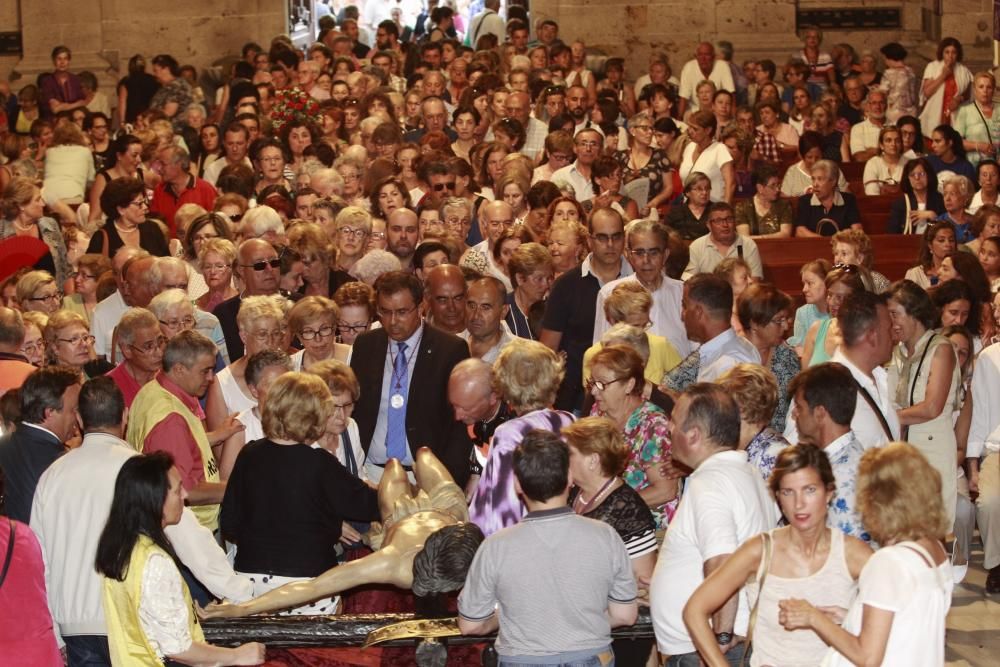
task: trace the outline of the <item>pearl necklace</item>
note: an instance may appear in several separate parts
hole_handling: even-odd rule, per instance
[[[138,225],[128,229],[123,229],[116,220],[114,225],[119,234],[127,234],[138,231]]]
[[[37,229],[36,225],[33,223],[23,226],[16,218],[13,222],[16,230],[23,232],[32,232]]]

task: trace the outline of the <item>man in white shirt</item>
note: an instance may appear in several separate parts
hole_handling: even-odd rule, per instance
[[[217,159],[205,168],[203,179],[215,186],[222,170],[227,166],[241,164],[252,168],[252,164],[248,156],[249,142],[250,144],[249,132],[245,126],[239,122],[233,121],[226,129],[223,135],[223,146],[224,154],[222,159]]]
[[[91,334],[95,337],[94,346],[95,354],[110,359],[112,355],[112,340],[114,330],[123,315],[129,307],[130,303],[127,298],[129,284],[126,278],[126,272],[133,259],[141,257],[150,257],[146,251],[132,246],[122,246],[115,254],[112,260],[112,268],[118,289],[97,304],[91,317]]]
[[[891,324],[885,295],[877,295],[867,292],[847,296],[837,315],[843,341],[830,360],[844,365],[851,373],[858,385],[858,397],[851,428],[865,449],[881,446],[900,438],[900,425],[888,386],[888,375],[883,366],[890,360],[892,351]],[[785,436],[791,444],[797,444],[799,438],[794,414],[790,411],[786,424]]]
[[[712,382],[738,363],[761,364],[761,359],[757,348],[745,338],[737,334],[731,325],[733,294],[731,286],[724,278],[711,274],[697,274],[685,283],[682,304],[682,316],[688,339],[702,345],[664,376],[664,383],[674,391],[682,391],[695,382]]]
[[[730,555],[746,540],[777,525],[779,510],[756,469],[748,462],[746,452],[738,449],[740,426],[739,409],[732,397],[718,384],[698,383],[688,388],[678,399],[672,412],[671,435],[674,458],[694,470],[688,479],[683,496],[667,532],[650,585],[651,615],[660,652],[670,656],[668,665],[679,666],[699,663],[696,649],[682,619],[684,607],[691,595],[707,576],[723,565]],[[745,591],[741,589],[712,615],[712,626],[723,653],[736,652],[729,659],[733,665],[745,649],[736,638],[746,636],[750,608]]]
[[[513,92],[506,97],[505,104],[505,111],[507,115],[519,121],[526,130],[526,142],[519,152],[534,160],[544,149],[544,143],[549,131],[546,123],[531,116],[531,103],[530,96],[523,92]]]
[[[121,439],[126,413],[123,396],[111,378],[101,377],[87,382],[80,391],[79,411],[85,435],[81,446],[60,457],[40,478],[33,500],[30,525],[43,549],[48,600],[58,632],[66,642],[69,664],[80,664],[81,657],[103,656],[109,665],[101,577],[94,568],[97,546],[111,507],[117,475],[125,461],[140,454]],[[201,526],[190,510],[185,509],[179,524],[166,527],[166,533],[178,557],[211,592],[216,596],[243,601],[253,596],[252,582],[234,572],[211,532]]]
[[[717,89],[735,92],[735,85],[733,81],[731,69],[726,61],[716,59],[714,46],[708,42],[702,42],[697,47],[694,59],[687,62],[682,69],[680,78],[679,97],[679,116],[683,117],[689,106],[697,107],[697,95],[696,91],[698,84],[705,80],[713,81]]]
[[[687,355],[691,348],[681,317],[681,309],[684,283],[666,276],[663,269],[668,255],[668,231],[665,225],[651,220],[641,220],[630,223],[626,228],[626,256],[635,274],[608,282],[599,291],[596,304],[593,337],[593,344],[599,343],[609,324],[604,314],[604,302],[613,289],[623,281],[637,281],[651,293],[653,300],[653,307],[650,313],[651,326],[650,332],[667,338],[680,355]]]
[[[685,280],[699,273],[711,273],[725,258],[740,258],[749,264],[751,276],[756,279],[763,279],[762,263],[756,243],[749,237],[737,234],[733,206],[726,202],[717,202],[710,205],[707,224],[709,233],[693,241],[689,247],[689,262],[683,274]]]
[[[869,91],[865,102],[866,114],[865,120],[852,126],[850,133],[850,151],[854,162],[865,162],[879,152],[879,135],[886,122],[887,94],[878,88]]]
[[[504,321],[509,308],[505,302],[506,292],[504,284],[498,279],[492,276],[485,276],[468,284],[464,307],[466,311],[466,330],[457,334],[469,343],[470,355],[492,364],[502,349],[516,338]]]
[[[986,586],[987,593],[1000,593],[1000,406],[994,393],[1000,385],[1000,344],[993,344],[982,351],[978,356],[972,382],[973,415],[968,438],[967,457],[970,491],[978,491],[977,506],[977,521],[984,546],[984,566],[988,571]]]
[[[552,176],[551,181],[561,188],[567,186],[572,188],[574,192],[574,197],[579,203],[593,199],[595,195],[591,177],[591,168],[596,158],[600,155],[604,137],[596,128],[586,128],[576,132],[574,140],[576,159],[573,163],[557,170]]]

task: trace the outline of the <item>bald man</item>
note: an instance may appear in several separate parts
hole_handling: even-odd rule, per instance
[[[219,304],[212,312],[221,324],[230,362],[235,361],[244,356],[245,348],[238,331],[237,317],[243,296],[270,295],[279,293],[280,263],[279,254],[271,244],[262,239],[249,239],[241,243],[237,252],[237,265],[235,272],[241,279],[244,289],[242,293]]]
[[[681,118],[689,108],[698,109],[698,104],[696,91],[698,84],[705,80],[713,82],[718,90],[725,90],[735,93],[735,86],[729,64],[724,60],[716,59],[714,45],[708,42],[702,42],[696,47],[695,58],[685,63],[681,72],[679,89],[678,114]]]
[[[475,489],[489,453],[489,446],[496,428],[514,416],[509,407],[494,389],[492,365],[480,359],[471,358],[463,361],[456,365],[450,375],[448,385],[448,398],[455,412],[455,419],[465,424],[473,446],[472,456],[470,460],[471,473],[466,488],[466,496],[470,497]]]
[[[466,284],[463,272],[457,265],[441,264],[428,271],[425,283],[425,301],[428,311],[428,322],[437,328],[452,334],[461,335],[466,329]]]
[[[506,291],[502,282],[493,276],[485,276],[470,283],[467,290],[465,308],[466,331],[459,335],[468,342],[471,356],[492,364],[503,348],[515,338],[505,321],[509,307],[506,303]]]
[[[513,226],[514,222],[514,216],[513,209],[501,199],[481,205],[478,213],[481,232],[485,239],[469,249],[466,254],[477,253],[481,256],[477,268],[482,272],[481,267],[485,265],[487,274],[495,277],[503,283],[506,291],[509,293],[514,291],[509,279],[502,269],[493,259],[493,249],[497,241],[504,230]],[[478,263],[463,258],[462,265],[473,266]]]
[[[19,311],[0,305],[0,397],[9,390],[19,388],[27,377],[37,369],[21,354],[21,348],[24,342],[25,330]]]

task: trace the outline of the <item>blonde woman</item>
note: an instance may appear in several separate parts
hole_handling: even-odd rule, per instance
[[[350,345],[336,342],[336,332],[339,319],[339,308],[333,300],[320,296],[307,296],[296,303],[288,313],[288,325],[292,334],[301,342],[303,349],[292,355],[293,370],[308,370],[316,363],[330,359],[347,362],[350,352]]]

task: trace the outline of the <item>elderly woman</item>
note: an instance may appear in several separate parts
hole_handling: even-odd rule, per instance
[[[618,427],[610,419],[599,417],[586,417],[563,428],[561,434],[569,449],[569,470],[574,485],[570,493],[569,505],[577,514],[606,523],[613,527],[625,544],[637,582],[648,581],[655,567],[657,547],[655,519],[642,496],[623,480],[632,455]],[[642,640],[615,639],[612,644],[616,660],[621,664],[645,664],[653,645],[653,638]]]
[[[18,279],[16,286],[16,298],[23,312],[38,311],[50,316],[60,309],[63,296],[53,276],[46,271],[35,270],[27,272]]]
[[[270,138],[257,140],[252,144],[253,160],[257,175],[254,191],[258,195],[267,188],[273,186],[282,187],[289,191],[293,190],[293,186],[286,177],[285,171],[289,155],[283,145],[277,139]]]
[[[799,135],[791,125],[781,122],[781,106],[779,102],[770,99],[761,101],[756,104],[755,110],[759,123],[757,131],[769,134],[775,138],[779,154],[786,155],[793,155],[798,145]]]
[[[935,222],[927,227],[924,233],[919,255],[919,264],[906,271],[905,277],[925,289],[938,284],[940,267],[944,259],[957,248],[954,226],[949,222]]]
[[[966,211],[975,188],[971,180],[964,176],[947,177],[943,182],[942,193],[945,211],[938,216],[937,220],[950,222],[954,227],[956,242],[962,244],[973,241],[975,237],[972,227],[972,216]]]
[[[889,311],[892,322],[892,336],[896,343],[889,375],[889,387],[902,426],[907,427],[907,441],[920,451],[942,477],[941,496],[950,527],[954,521],[957,494],[955,468],[956,442],[953,415],[961,379],[954,348],[946,337],[936,333],[937,313],[931,297],[915,283],[904,280],[894,284],[890,292]]]
[[[250,577],[258,594],[288,583],[314,577],[336,566],[337,558],[332,546],[341,538],[344,519],[371,521],[379,519],[377,492],[352,474],[325,451],[309,446],[322,437],[335,410],[333,398],[324,380],[312,374],[292,372],[279,376],[269,388],[261,412],[264,439],[253,442],[244,447],[237,458],[228,482],[220,513],[220,527],[223,535],[237,546],[234,570]],[[332,613],[336,610],[338,599],[326,598],[292,610],[292,615]],[[270,494],[267,489],[283,491]]]
[[[857,489],[857,502],[864,524],[872,536],[882,547],[868,559],[859,577],[859,589],[841,625],[832,619],[814,604],[788,590],[788,598],[779,602],[778,622],[787,630],[810,629],[832,648],[822,662],[827,665],[870,664],[944,664],[945,622],[951,602],[954,583],[948,555],[941,542],[949,531],[946,512],[940,501],[941,477],[914,446],[899,442],[866,451],[861,461]]]
[[[996,91],[996,82],[993,74],[987,71],[980,71],[975,74],[972,86],[972,99],[958,108],[954,115],[952,125],[962,138],[968,160],[975,166],[984,159],[995,159],[997,155],[997,145],[1000,140],[997,131],[997,123],[994,117],[994,105],[993,98]]]
[[[648,179],[648,201],[636,217],[647,217],[650,211],[669,201],[673,195],[673,178],[671,173],[673,168],[664,150],[653,146],[653,118],[649,112],[640,112],[628,120],[629,148],[615,153],[614,157],[622,167],[622,180],[625,185],[637,179]]]
[[[536,306],[539,311],[544,308],[544,302],[554,278],[554,265],[551,253],[542,245],[535,243],[527,243],[519,246],[511,256],[508,265],[513,292],[506,297],[509,308],[505,321],[513,335],[535,341],[540,321],[540,312],[532,312]]]
[[[353,370],[346,363],[333,359],[328,359],[315,364],[307,371],[318,376],[327,384],[333,399],[333,411],[327,423],[325,433],[318,440],[316,445],[330,453],[354,476],[367,481],[365,469],[365,452],[362,445],[357,423],[352,418],[353,409],[360,396],[360,386]]]
[[[708,176],[700,172],[692,172],[687,177],[684,183],[684,199],[672,207],[668,213],[665,221],[668,226],[679,233],[684,240],[691,241],[708,233],[707,223],[709,206],[711,202],[712,184]]]
[[[590,212],[598,208],[610,207],[617,211],[626,221],[639,218],[639,210],[635,201],[621,192],[622,178],[622,167],[612,156],[602,155],[595,160],[591,168],[591,182],[595,196],[583,203],[584,209]]]
[[[76,274],[74,276],[74,293],[65,296],[62,302],[62,308],[81,314],[89,323],[93,312],[98,302],[98,283],[104,275],[112,271],[111,261],[105,256],[100,254],[83,254],[78,261]]]
[[[846,609],[856,595],[859,577],[873,552],[863,541],[828,526],[828,506],[835,497],[835,478],[828,458],[824,451],[810,443],[787,448],[778,457],[768,485],[789,524],[747,540],[709,577],[694,592],[684,609],[684,621],[703,660],[713,667],[731,664],[723,654],[709,624],[711,615],[746,584],[756,612],[752,630],[753,653],[749,665],[819,665],[827,648],[821,638],[811,633],[788,633],[780,625],[789,597],[799,598],[791,602],[819,607],[829,612],[833,609]]]
[[[169,339],[184,331],[194,329],[197,323],[194,312],[194,308],[185,291],[178,289],[170,289],[159,293],[150,301],[148,309],[156,315],[162,333]]]
[[[303,349],[292,355],[293,370],[308,370],[314,364],[327,359],[335,359],[347,362],[351,346],[335,342],[336,325],[339,320],[338,306],[333,300],[320,296],[307,296],[296,303],[288,313],[288,324],[292,334],[301,342]]]
[[[43,334],[48,322],[47,314],[37,311],[21,313],[24,324],[25,336],[22,344],[18,351],[23,356],[33,365],[37,367],[43,366],[45,361],[45,344]]]
[[[335,272],[331,267],[335,250],[320,226],[315,223],[304,222],[293,225],[287,233],[288,247],[296,252],[301,258],[305,269],[302,275],[305,285],[303,294],[330,297],[340,285],[350,280],[349,275],[344,272]]]
[[[731,155],[725,145],[714,140],[717,122],[713,112],[706,110],[693,113],[689,121],[687,132],[690,142],[684,149],[679,171],[681,179],[686,183],[689,176],[696,172],[707,176],[711,185],[710,192],[710,201],[723,201],[732,202],[735,188],[735,178]]]
[[[87,251],[93,253],[99,253],[111,258],[123,246],[140,248],[155,256],[170,256],[168,243],[161,229],[155,222],[147,219],[148,205],[145,186],[139,181],[129,178],[121,178],[110,181],[105,187],[101,196],[101,207],[106,219],[105,225],[93,235]]]
[[[111,369],[112,365],[102,359],[97,359],[93,350],[94,336],[90,335],[87,321],[79,314],[61,309],[49,317],[48,323],[44,331],[44,338],[46,346],[48,364],[66,366],[80,370],[85,379],[102,375]]]
[[[365,252],[368,237],[371,233],[372,223],[371,215],[362,208],[355,206],[348,206],[337,215],[335,224],[337,232],[336,244],[337,254],[337,269],[341,271],[349,271],[353,265]]]
[[[624,435],[630,456],[624,475],[625,481],[640,493],[647,506],[652,509],[658,528],[665,528],[677,508],[678,480],[664,477],[660,468],[661,462],[670,457],[669,418],[660,407],[643,398],[645,384],[643,362],[637,352],[623,345],[609,345],[594,355],[591,361],[588,389],[596,400],[590,414],[608,417]]]
[[[94,158],[80,127],[71,122],[60,122],[54,129],[52,142],[45,154],[43,188],[46,204],[67,223],[77,222],[73,208],[84,202],[87,187],[95,180]]]
[[[4,190],[0,199],[0,215],[4,216],[0,222],[0,241],[16,236],[40,239],[49,247],[49,253],[34,264],[49,265],[59,288],[63,287],[73,272],[68,258],[66,245],[58,222],[44,215],[45,206],[40,189],[29,179],[18,177],[12,179]]]
[[[672,344],[665,337],[649,332],[650,316],[653,304],[652,294],[637,282],[627,281],[617,285],[606,298],[603,306],[605,318],[613,330],[619,324],[637,328],[644,332],[647,340],[644,344],[646,348],[644,377],[655,386],[660,382],[666,373],[674,368],[682,359]],[[603,348],[603,341],[594,345],[585,351],[583,358],[584,369],[583,374],[584,387],[588,385],[590,377],[589,367],[593,356]],[[648,386],[645,397],[649,397]],[[619,328],[619,335],[623,333]]]
[[[769,369],[777,381],[776,409],[769,420],[771,428],[783,433],[790,400],[787,390],[789,383],[801,369],[801,363],[797,354],[784,340],[787,334],[790,313],[793,303],[790,297],[770,284],[750,284],[737,300],[737,312],[744,335],[759,352],[763,368]]]
[[[550,256],[555,277],[556,277],[579,265],[587,254],[589,246],[589,234],[584,221],[554,219],[549,229],[549,237],[547,246]]]
[[[245,374],[248,357],[254,353],[267,349],[285,350],[288,344],[282,299],[276,296],[253,296],[243,298],[237,317],[239,335],[245,346],[245,355],[216,374],[216,381],[209,386],[205,407],[208,430],[216,430],[223,426],[229,415],[251,408],[256,403],[246,385]]]
[[[402,265],[399,259],[393,254],[383,249],[371,249],[352,266],[350,275],[357,280],[372,286],[380,275],[392,271],[402,270]]]
[[[201,245],[198,260],[201,275],[206,285],[206,292],[197,298],[196,303],[199,309],[206,312],[210,312],[222,302],[238,295],[237,291],[233,284],[233,268],[237,259],[237,253],[235,245],[229,240],[224,238],[210,238]]]
[[[870,238],[863,231],[855,229],[849,229],[838,232],[831,237],[831,242],[834,265],[857,265],[865,268],[871,281],[872,291],[882,293],[888,290],[891,282],[882,274],[873,270],[874,258],[874,253]]]
[[[945,211],[943,198],[938,190],[938,180],[933,168],[926,157],[918,157],[907,162],[903,170],[901,182],[903,196],[892,203],[887,228],[888,233],[922,233],[928,224]]]
[[[974,215],[983,205],[997,206],[1000,202],[1000,165],[993,158],[980,161],[976,168],[978,188],[967,210]]]
[[[652,375],[650,371],[653,354],[652,345],[657,336],[648,332],[644,327],[638,327],[619,321],[601,335],[601,341],[585,351],[583,372],[588,379],[583,383],[585,393],[582,412],[586,414],[591,412],[594,404],[594,396],[588,391],[590,367],[593,356],[607,345],[622,345],[633,349],[642,359],[644,366],[645,383],[641,393],[643,398],[662,409],[666,414],[670,414],[674,405],[673,398],[659,389],[658,384],[663,375],[655,380],[650,379]],[[667,367],[667,372],[678,364],[671,358],[667,363],[656,362],[655,365]],[[669,340],[665,344],[670,345]]]
[[[795,236],[800,237],[831,236],[838,231],[853,227],[861,230],[860,215],[854,195],[839,190],[837,184],[841,174],[839,167],[834,162],[827,160],[819,160],[812,166],[812,193],[803,195],[799,198],[796,221]]]
[[[899,129],[893,126],[887,126],[880,129],[878,143],[878,152],[866,162],[863,177],[864,190],[866,195],[892,194],[898,192],[903,179],[903,171],[907,160],[903,155],[901,133]]]
[[[529,430],[542,429],[556,432],[575,420],[572,414],[551,408],[564,376],[563,361],[556,353],[541,343],[517,338],[505,346],[494,363],[494,387],[516,416],[495,429],[488,457],[478,484],[471,498],[469,509],[470,520],[481,528],[487,536],[505,527],[518,523],[526,511],[515,488],[513,453]]]
[[[738,234],[758,238],[786,238],[792,235],[793,212],[790,204],[787,200],[780,198],[781,178],[776,168],[766,163],[752,171],[751,177],[755,192],[751,198],[738,201],[735,207],[736,229]]]
[[[333,299],[339,310],[339,318],[336,325],[337,333],[337,342],[347,345],[352,345],[357,336],[368,330],[375,317],[376,310],[374,290],[367,283],[354,281],[341,286],[335,293]]]
[[[841,337],[839,324],[836,319],[840,307],[847,296],[867,289],[862,278],[861,269],[855,265],[837,266],[825,276],[824,283],[826,290],[826,309],[829,317],[815,321],[808,329],[803,345],[802,361],[805,366],[809,367],[829,361],[839,345]]]
[[[734,399],[739,406],[741,424],[738,448],[747,452],[748,462],[756,468],[766,483],[770,479],[777,457],[789,444],[781,433],[788,401],[787,386],[781,388],[774,374],[762,365],[742,363],[735,366],[720,377],[718,382]],[[781,415],[782,427],[774,426],[774,420]],[[786,403],[785,407],[778,404],[783,393]]]
[[[225,440],[218,458],[220,478],[223,482],[228,480],[236,459],[246,444],[265,437],[261,423],[261,407],[266,398],[266,392],[279,376],[293,370],[291,359],[284,351],[274,350],[265,350],[249,356],[245,372],[246,382],[251,394],[257,403],[252,407],[237,414],[236,418],[243,427]]]
[[[812,169],[819,160],[825,159],[822,135],[814,131],[807,131],[799,138],[798,145],[800,160],[788,167],[784,175],[781,186],[781,194],[786,197],[799,197],[812,191]],[[845,193],[848,189],[848,183],[841,172],[837,180],[838,188]]]

